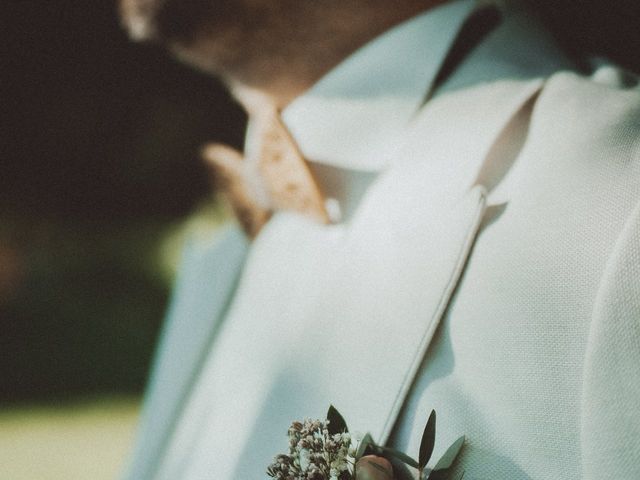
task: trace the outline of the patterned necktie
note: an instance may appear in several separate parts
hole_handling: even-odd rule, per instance
[[[219,144],[211,144],[205,147],[203,154],[213,171],[214,183],[215,187],[224,194],[244,231],[250,238],[254,238],[275,211],[282,210],[297,212],[322,223],[328,223],[329,219],[321,191],[300,151],[275,110],[261,111],[257,117],[252,119],[252,127],[249,142],[253,148],[245,155],[230,147]]]

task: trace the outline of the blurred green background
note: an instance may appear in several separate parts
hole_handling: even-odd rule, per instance
[[[223,215],[211,196],[208,174],[197,152],[206,141],[223,141],[239,147],[243,134],[245,117],[217,82],[176,63],[158,48],[131,44],[120,27],[114,2],[58,0],[54,2],[21,0],[4,2],[0,8],[1,133],[0,216],[0,480],[114,479],[129,448],[139,404],[184,236],[194,229],[212,234]]]
[[[120,29],[113,3],[61,0],[54,2],[9,2],[4,4],[2,36],[3,62],[3,145],[0,184],[0,314],[2,329],[0,355],[0,401],[5,404],[73,399],[83,395],[140,393],[166,302],[177,254],[168,253],[189,214],[211,201],[208,176],[198,156],[199,146],[210,140],[240,144],[244,117],[217,82],[177,64],[158,49],[131,44]]]
[[[208,175],[197,153],[206,141],[221,141],[240,147],[246,118],[216,81],[177,64],[158,48],[131,44],[119,27],[114,2],[102,0],[72,1],[7,0],[0,6],[0,150],[0,480],[115,479],[129,448],[142,393],[184,237],[194,231],[211,236],[225,216],[210,192]],[[640,18],[637,0],[574,2],[567,0],[532,1],[564,44],[574,52],[605,55],[635,70],[640,70]]]

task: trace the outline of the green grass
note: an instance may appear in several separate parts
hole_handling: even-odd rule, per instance
[[[0,412],[0,480],[113,480],[118,478],[131,447],[139,408],[138,398],[113,398],[58,406],[16,407]]]

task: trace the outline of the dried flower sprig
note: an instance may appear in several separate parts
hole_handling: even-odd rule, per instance
[[[376,445],[369,433],[359,440],[349,433],[345,420],[335,408],[331,406],[324,421],[307,419],[293,422],[288,431],[289,445],[289,454],[278,454],[267,469],[267,476],[280,480],[355,480],[355,464],[362,457],[370,454],[385,457],[390,460],[394,458],[416,469],[420,480],[449,480],[452,466],[464,442],[464,437],[460,437],[437,463],[433,469],[427,469],[427,465],[432,455],[435,443],[435,411],[432,411],[423,433],[417,461],[403,453],[389,448]]]
[[[354,477],[355,453],[351,436],[345,429],[340,432],[340,427],[336,428],[329,419],[325,421],[306,419],[302,422],[294,421],[288,431],[289,443],[289,454],[278,455],[267,469],[267,474],[273,478],[285,480],[348,480]]]

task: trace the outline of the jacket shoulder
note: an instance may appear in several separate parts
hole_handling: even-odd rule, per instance
[[[624,127],[638,131],[640,127],[640,77],[614,66],[605,66],[598,69],[590,76],[585,76],[571,71],[561,71],[549,77],[541,93],[537,109],[566,116],[571,121],[570,125],[575,125],[581,128]]]
[[[606,66],[598,69],[590,76],[584,76],[573,72],[561,71],[548,78],[536,102],[531,120],[533,129],[544,131],[546,143],[567,152],[587,151],[601,152],[603,157],[640,163],[640,78],[616,67]]]
[[[551,75],[546,82],[548,88],[560,88],[570,86],[577,89],[576,94],[606,95],[619,96],[619,95],[636,96],[640,94],[640,76],[634,73],[612,64],[606,64],[595,69],[592,74],[588,75],[566,70],[557,72]]]

